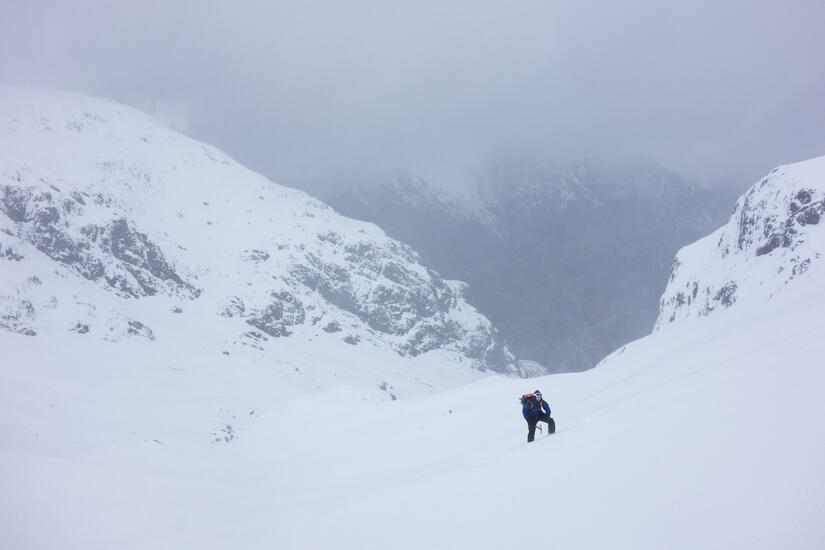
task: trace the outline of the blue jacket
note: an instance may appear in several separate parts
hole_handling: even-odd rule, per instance
[[[547,402],[533,395],[533,396],[526,400],[523,406],[523,415],[526,420],[537,417],[542,414],[542,408],[549,415],[551,414],[551,410]]]

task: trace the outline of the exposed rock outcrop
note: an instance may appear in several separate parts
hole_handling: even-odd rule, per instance
[[[821,277],[822,261],[825,251],[825,228],[821,222],[825,211],[825,156],[777,168],[749,189],[738,201],[728,223],[711,235],[680,250],[674,262],[667,288],[661,300],[660,313],[655,328],[660,329],[681,319],[701,317],[742,304],[757,305],[779,293],[794,279],[817,272]]]

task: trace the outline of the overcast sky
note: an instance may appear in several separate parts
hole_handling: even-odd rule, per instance
[[[460,180],[480,163],[506,158],[536,158],[548,163],[588,155],[640,155],[650,157],[683,174],[705,181],[733,180],[743,187],[777,164],[825,154],[825,0],[517,0],[493,2],[478,0],[231,2],[1,0],[0,82],[67,89],[109,97],[140,107],[194,137],[217,145],[245,164],[286,185],[310,187],[377,178],[403,170]]]

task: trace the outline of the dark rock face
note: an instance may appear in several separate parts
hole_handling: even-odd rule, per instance
[[[147,236],[131,228],[125,218],[115,220],[102,231],[101,249],[108,251],[124,265],[141,287],[145,294],[150,296],[156,294],[159,290],[156,280],[168,282],[177,288],[184,288],[191,292],[195,289],[183,281],[165,259],[159,247],[150,241]]]
[[[737,302],[739,285],[736,281],[728,281],[721,284],[702,282],[690,276],[684,286],[684,290],[677,290],[670,284],[662,299],[660,305],[661,312],[655,328],[661,328],[664,319],[671,323],[677,319],[681,311],[695,308],[698,316],[706,316],[718,309],[725,309],[731,307]],[[700,287],[703,289],[701,295],[699,291]]]
[[[725,307],[730,307],[736,300],[736,295],[737,285],[735,281],[730,281],[720,288],[715,295],[713,299]]]
[[[775,234],[770,236],[770,240],[768,242],[756,249],[756,255],[759,256],[766,254],[768,254],[775,249],[781,246],[788,246],[790,242],[790,239],[787,234],[783,235],[777,235]]]
[[[245,304],[241,298],[236,296],[232,296],[228,300],[223,309],[219,314],[224,317],[230,318],[243,315],[246,310]]]
[[[819,202],[819,208],[809,208],[798,215],[795,219],[800,225],[817,225],[821,219],[823,210],[825,208],[825,204]]]
[[[151,329],[139,321],[133,320],[129,320],[128,325],[127,334],[135,336],[141,336],[146,338],[150,340],[155,340],[155,337]]]
[[[287,327],[302,324],[305,320],[305,310],[300,300],[286,292],[271,293],[272,302],[264,308],[254,310],[246,320],[246,322],[273,337],[289,336],[291,334]]]
[[[5,258],[9,261],[21,261],[25,258],[20,254],[13,248],[9,246],[4,247],[0,246],[0,258]]]
[[[192,299],[198,296],[200,291],[179,276],[164,256],[160,248],[144,234],[137,231],[127,219],[120,217],[103,226],[83,225],[76,234],[71,234],[68,228],[73,217],[82,214],[82,205],[73,197],[57,200],[52,192],[39,192],[34,188],[3,186],[0,210],[17,224],[17,236],[51,258],[74,269],[86,279],[104,282],[113,291],[123,296],[137,298],[162,293],[180,295]]]
[[[817,225],[825,212],[825,201],[812,201],[816,192],[812,189],[801,189],[792,198],[785,209],[774,215],[763,215],[770,199],[761,192],[771,179],[766,177],[762,182],[750,189],[736,207],[739,214],[739,236],[737,242],[740,251],[755,246],[755,256],[761,256],[770,253],[779,248],[788,248],[792,246],[801,228],[807,225]]]
[[[33,200],[34,189],[11,186],[5,186],[2,190],[2,211],[11,219],[16,222],[25,222],[30,221],[31,217],[27,209],[29,205]],[[38,195],[37,202],[51,199],[50,193],[43,193]]]
[[[456,349],[479,363],[479,368],[505,372],[515,372],[515,360],[493,327],[466,327],[448,319],[449,313],[462,298],[461,291],[450,286],[434,271],[414,267],[418,261],[417,253],[405,245],[392,241],[379,244],[368,241],[350,243],[332,230],[323,234],[320,240],[342,250],[344,254],[321,256],[308,251],[289,268],[290,279],[318,293],[329,303],[359,318],[371,329],[379,333],[406,338],[398,351],[404,355],[416,356],[431,350],[445,348]],[[341,330],[340,324],[334,322],[326,325],[323,330],[333,333]],[[282,336],[284,329],[277,329],[278,334]]]
[[[4,297],[0,296],[0,328],[13,332],[29,336],[35,336],[37,333],[33,326],[36,319],[36,312],[33,304],[28,300],[15,297]]]
[[[324,326],[323,329],[325,332],[332,333],[340,332],[342,329],[339,323],[335,321],[331,321]]]
[[[438,348],[443,340],[454,338],[460,335],[455,331],[455,327],[448,324],[441,325],[425,324],[417,328],[411,339],[405,346],[405,351],[411,355],[415,356]],[[477,352],[480,350],[475,350],[472,356],[481,357],[482,354]]]

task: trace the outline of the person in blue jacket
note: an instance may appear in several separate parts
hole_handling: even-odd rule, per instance
[[[555,423],[551,416],[551,410],[547,402],[543,400],[540,390],[536,390],[533,394],[526,394],[523,398],[523,415],[528,424],[528,442],[534,441],[536,425],[540,421],[548,422],[548,433],[555,433]]]

